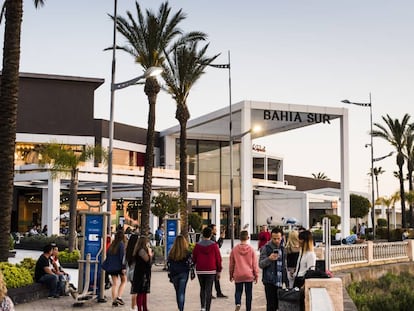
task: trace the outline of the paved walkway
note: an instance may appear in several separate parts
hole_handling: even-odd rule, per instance
[[[21,304],[16,306],[16,311],[51,310],[61,311],[76,310],[111,310],[113,311],[130,310],[130,283],[128,283],[122,297],[126,303],[126,306],[112,307],[111,294],[110,290],[105,290],[105,296],[108,298],[106,303],[99,303],[94,300],[86,301],[80,308],[73,305],[75,301],[71,296],[58,298],[54,300],[42,299],[26,304]],[[153,311],[174,311],[179,309],[176,307],[175,292],[173,286],[168,279],[167,272],[163,270],[163,266],[154,265],[152,269],[151,292],[149,295],[149,309]],[[234,301],[234,283],[229,282],[228,265],[228,257],[230,250],[230,241],[226,240],[221,250],[223,258],[223,270],[221,280],[221,285],[223,293],[229,296],[227,299],[213,299],[211,310],[224,310],[229,311],[234,310],[235,306]],[[199,286],[197,278],[192,281],[188,280],[186,295],[185,310],[194,311],[200,310],[199,293]],[[266,301],[263,286],[260,275],[258,283],[253,285],[253,311],[266,310]],[[12,263],[20,262],[23,258],[28,257],[37,259],[41,252],[18,250],[15,258],[8,260]],[[71,274],[71,282],[77,285],[78,274],[76,269],[64,269]],[[344,311],[357,311],[353,308],[344,301]],[[242,302],[242,310],[245,310],[244,304],[245,302],[243,295]],[[252,241],[252,246],[256,247],[258,241]],[[213,295],[217,294],[213,288]],[[262,269],[259,269],[260,274]]]

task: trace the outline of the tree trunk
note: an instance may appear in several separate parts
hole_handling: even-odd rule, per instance
[[[76,224],[77,218],[77,208],[78,194],[77,196],[78,188],[78,168],[72,170],[71,175],[70,192],[69,197],[70,195],[69,206],[69,239],[68,244],[69,252],[71,252],[75,249],[76,243],[77,234],[76,230],[77,228]]]
[[[190,116],[187,105],[184,103],[177,103],[176,119],[179,121],[180,125],[180,201],[181,209],[180,207],[181,215],[181,233],[188,241],[188,218],[189,210],[188,199],[188,184],[187,180],[188,172],[187,145],[187,122]]]
[[[408,161],[407,167],[408,171],[408,177],[409,187],[409,191],[412,191],[413,189],[413,166],[409,158]],[[410,215],[410,227],[413,228],[414,226],[414,203],[410,203],[410,209],[409,207]]]
[[[157,95],[160,91],[160,87],[156,79],[157,78],[147,78],[146,81],[144,91],[148,98],[149,109],[148,116],[148,124],[146,140],[146,148],[144,169],[143,192],[143,199],[141,215],[141,232],[144,236],[149,234],[149,217],[151,201],[152,183],[152,178],[154,162],[154,147],[155,125],[156,115],[155,111]]]
[[[9,246],[9,239],[11,220],[11,212],[13,201],[14,160],[16,132],[17,108],[18,99],[19,79],[20,41],[22,17],[22,0],[7,0],[5,3],[5,21],[2,74],[1,78],[0,101],[0,172],[0,192],[2,195],[2,208],[0,208],[0,262],[8,262]]]
[[[404,181],[403,169],[404,161],[404,157],[401,151],[399,151],[397,157],[397,164],[399,168],[399,173],[400,193],[401,208],[402,216],[402,228],[406,228],[406,224],[405,205],[405,200]]]

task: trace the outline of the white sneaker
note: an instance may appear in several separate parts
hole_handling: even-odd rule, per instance
[[[241,305],[239,304],[237,305],[236,306],[235,311],[239,311],[241,309]]]

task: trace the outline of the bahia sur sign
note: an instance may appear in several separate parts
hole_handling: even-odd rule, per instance
[[[286,122],[296,122],[303,123],[301,122],[312,123],[326,123],[330,124],[331,117],[327,114],[315,113],[303,113],[292,111],[265,110],[263,110],[263,120],[277,121]]]

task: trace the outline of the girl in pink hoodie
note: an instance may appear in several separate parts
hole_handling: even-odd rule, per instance
[[[234,280],[236,289],[235,296],[236,311],[240,310],[241,306],[241,298],[244,286],[246,294],[246,310],[251,311],[252,297],[252,291],[253,281],[257,284],[258,276],[258,264],[256,252],[247,242],[249,238],[249,235],[247,231],[241,231],[240,236],[240,243],[233,248],[230,255],[229,266],[230,282]]]

